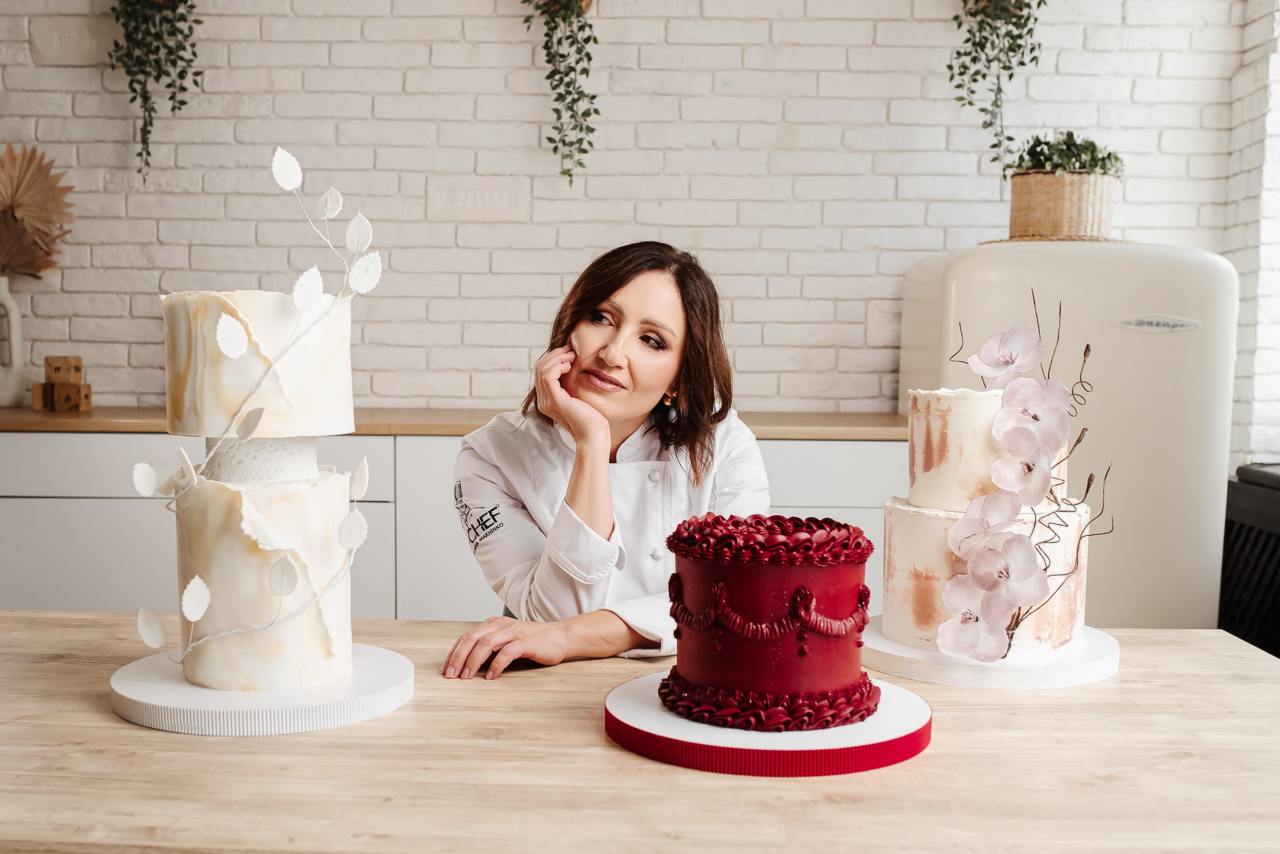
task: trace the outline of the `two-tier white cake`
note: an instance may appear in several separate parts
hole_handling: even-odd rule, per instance
[[[192,645],[181,660],[186,680],[205,687],[233,690],[270,690],[320,684],[349,677],[351,669],[349,550],[340,543],[338,533],[350,505],[350,475],[317,466],[315,436],[345,434],[354,430],[350,357],[350,302],[326,297],[315,311],[301,311],[289,294],[257,291],[176,293],[163,297],[166,355],[166,407],[169,433],[204,437],[212,454],[196,482],[176,495],[179,590],[199,576],[211,592],[209,605],[194,626],[183,616],[182,632]],[[261,414],[251,438],[241,441],[233,431],[223,438],[235,419],[260,408]],[[244,349],[219,344],[219,324],[236,323],[244,330]],[[293,567],[287,593],[272,584],[271,571],[284,558]]]

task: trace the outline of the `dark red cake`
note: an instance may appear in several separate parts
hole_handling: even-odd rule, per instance
[[[672,617],[676,620],[677,663],[659,685],[659,698],[670,711],[692,720],[719,726],[766,731],[811,730],[863,721],[877,709],[880,693],[861,668],[861,634],[866,625],[870,591],[864,583],[866,561],[874,547],[859,528],[829,519],[776,516],[725,517],[709,514],[683,521],[669,537],[666,545],[676,556],[676,572],[669,581]]]

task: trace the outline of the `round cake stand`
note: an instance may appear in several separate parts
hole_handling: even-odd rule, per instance
[[[1005,661],[993,663],[962,661],[935,651],[917,649],[886,638],[882,632],[880,616],[872,616],[863,635],[862,663],[867,669],[899,677],[938,684],[976,688],[1028,689],[1071,687],[1104,680],[1115,674],[1119,667],[1119,645],[1113,637],[1103,631],[1086,626],[1077,638],[1047,659],[1023,663]]]
[[[720,727],[690,721],[667,710],[658,699],[658,687],[665,671],[628,681],[612,690],[605,700],[605,732],[619,745],[646,758],[691,769],[741,775],[788,777],[835,775],[865,771],[902,762],[922,752],[930,742],[932,713],[927,701],[903,688],[877,680],[882,695],[877,711],[863,722],[820,730],[774,733],[757,732]]]
[[[352,644],[352,678],[320,686],[273,691],[223,691],[192,685],[183,678],[181,667],[162,652],[133,662],[117,670],[110,679],[111,709],[121,718],[150,728],[187,734],[215,736],[258,736],[305,732],[346,726],[389,713],[407,702],[413,696],[415,669],[411,661],[396,652],[365,644]]]

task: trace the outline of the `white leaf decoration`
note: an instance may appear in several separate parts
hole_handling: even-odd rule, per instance
[[[345,235],[346,248],[353,253],[364,253],[372,242],[372,228],[368,219],[361,213],[357,213],[348,224]]]
[[[296,568],[289,556],[285,555],[272,564],[268,571],[268,586],[272,593],[282,597],[291,594],[296,588],[298,581],[298,574]]]
[[[379,282],[382,272],[382,264],[379,252],[374,252],[363,255],[354,262],[350,270],[349,283],[353,291],[359,294],[365,294],[371,291]]]
[[[350,500],[355,501],[359,501],[363,499],[367,491],[369,479],[369,471],[367,461],[367,457],[363,457],[358,467],[352,476],[350,484]]]
[[[274,180],[281,189],[288,191],[297,190],[302,184],[302,173],[300,165],[294,156],[281,147],[277,147],[274,153],[271,167]]]
[[[323,294],[323,279],[317,266],[313,265],[298,277],[292,292],[294,304],[300,311],[317,311],[321,306]]]
[[[249,411],[244,417],[237,428],[237,436],[242,441],[251,438],[261,422],[264,412],[264,407],[258,407]]]
[[[175,491],[185,489],[195,484],[197,477],[194,466],[191,461],[184,448],[179,445],[179,452],[181,460],[181,467],[179,471],[175,476]]]
[[[349,550],[358,549],[365,541],[368,534],[368,526],[365,517],[357,510],[352,510],[340,525],[338,531],[338,539],[341,546]]]
[[[221,352],[229,358],[236,359],[243,355],[248,349],[248,339],[247,334],[242,324],[232,316],[223,313],[219,318],[216,329],[216,341]]]
[[[134,465],[132,472],[133,485],[138,494],[144,497],[150,497],[155,495],[157,489],[158,475],[152,465],[142,462]]]
[[[166,636],[164,624],[158,615],[144,608],[139,610],[136,622],[138,634],[146,645],[151,648],[160,648],[165,644]]]
[[[201,619],[204,615],[211,601],[211,594],[207,585],[199,575],[195,575],[187,585],[181,597],[181,609],[187,620],[193,623]]]
[[[341,210],[343,202],[342,194],[334,187],[330,186],[321,197],[318,206],[318,212],[321,218],[327,220],[334,218]]]

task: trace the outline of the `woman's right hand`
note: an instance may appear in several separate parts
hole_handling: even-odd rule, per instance
[[[534,368],[536,400],[539,410],[568,431],[579,444],[592,439],[603,439],[608,441],[610,437],[610,426],[606,417],[590,404],[569,394],[562,384],[577,358],[577,354],[570,345],[550,350],[539,359]]]

